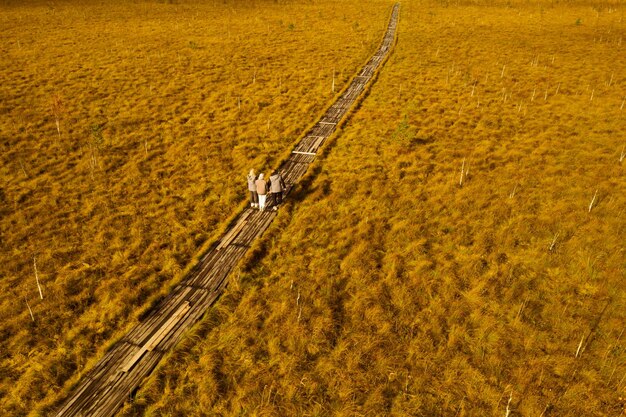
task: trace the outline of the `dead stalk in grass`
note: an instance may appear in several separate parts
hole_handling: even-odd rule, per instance
[[[511,411],[510,404],[512,400],[512,391],[511,391],[509,399],[507,403],[506,411],[505,416],[506,417],[508,417],[510,415]]]
[[[39,280],[38,275],[38,271],[36,261],[36,256],[33,256],[33,260],[34,272],[38,289],[40,297],[40,299],[43,299],[42,291]]]
[[[22,171],[25,177],[28,177],[28,175],[26,171],[25,170],[22,160],[19,160],[19,164]],[[621,163],[621,160],[620,161]]]
[[[465,172],[465,157],[462,162],[461,174],[460,175],[459,186],[461,186],[463,185],[463,181]]]
[[[24,300],[27,306],[31,319],[33,322],[35,321],[33,313],[31,308],[26,298],[24,296]]]
[[[553,250],[555,247],[557,239],[559,235],[558,231],[554,236],[554,237],[549,247],[549,251],[553,251]]]
[[[592,208],[597,196],[598,191],[597,188],[592,199],[590,203],[588,208],[588,212],[591,212]]]
[[[575,358],[578,358],[582,353],[581,349],[582,349],[584,338],[584,333],[583,336],[582,336],[579,344],[575,354]]]
[[[61,139],[60,126],[60,121],[61,115],[65,109],[62,98],[59,94],[55,94],[52,98],[51,103],[51,109],[55,118],[56,129],[57,129],[59,139]]]

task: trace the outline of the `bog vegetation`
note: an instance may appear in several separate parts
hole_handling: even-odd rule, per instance
[[[375,48],[386,22],[388,3],[376,1],[339,4],[325,0],[306,3],[246,1],[194,2],[5,2],[0,7],[2,34],[0,45],[0,161],[0,416],[22,416],[48,401],[100,355],[109,343],[135,322],[141,311],[183,271],[194,255],[215,238],[245,197],[245,175],[251,167],[261,170],[271,168],[333,96],[332,82],[343,85]]]
[[[363,104],[327,149],[305,183],[293,194],[264,238],[232,277],[227,292],[124,409],[122,415],[465,415],[622,416],[626,382],[625,290],[626,80],[624,7],[619,3],[496,3],[406,2],[402,4],[398,44]],[[203,245],[213,239],[245,196],[241,178],[249,167],[271,166],[331,97],[332,75],[343,83],[378,44],[391,2],[314,2],[297,3],[125,4],[41,5],[3,8],[2,101],[2,238],[0,411],[11,416],[47,409],[67,379],[75,378],[182,270]]]
[[[611,416],[623,415],[626,379],[625,292],[625,210],[626,74],[624,9],[608,5],[514,4],[492,7],[403,2],[398,44],[366,100],[326,152],[311,180],[280,214],[254,256],[233,275],[227,293],[153,377],[122,415],[187,415],[204,412],[222,415],[242,415]]]

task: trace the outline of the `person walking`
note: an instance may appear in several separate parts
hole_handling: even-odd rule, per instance
[[[261,173],[256,181],[255,180],[256,190],[258,195],[259,207],[260,211],[264,211],[266,203],[267,183],[264,179],[264,175],[265,174]]]
[[[275,171],[270,177],[269,184],[270,182],[270,191],[273,197],[273,210],[277,210],[279,205],[282,203],[282,196],[283,192],[286,188],[285,182],[279,172]]]
[[[256,181],[256,177],[254,169],[251,169],[247,177],[248,185],[248,189],[250,196],[250,203],[252,208],[259,208],[259,200],[255,182]]]

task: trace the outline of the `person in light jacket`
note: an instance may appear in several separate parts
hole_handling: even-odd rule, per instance
[[[279,205],[282,203],[282,196],[283,192],[286,188],[285,182],[282,177],[278,171],[275,171],[270,177],[269,184],[270,182],[270,191],[273,197],[273,209],[277,210]]]
[[[267,183],[264,179],[264,175],[265,174],[261,173],[258,178],[255,182],[256,188],[257,194],[258,192],[259,208],[261,212],[265,209],[266,201],[267,187]]]
[[[248,185],[248,189],[250,196],[250,203],[252,208],[258,208],[259,206],[259,202],[258,195],[255,182],[256,180],[255,170],[251,169],[247,177]]]

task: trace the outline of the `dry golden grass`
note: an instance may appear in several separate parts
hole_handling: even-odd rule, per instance
[[[543,4],[487,7],[405,2],[402,11],[398,45],[368,97],[297,194],[291,199],[243,269],[233,274],[228,292],[152,377],[123,415],[233,415],[614,416],[623,415],[626,380],[624,215],[626,210],[626,160],[619,161],[626,137],[626,108],[621,108],[626,93],[623,8]]]
[[[4,2],[0,9],[2,36],[0,53],[0,135],[2,139],[0,202],[0,415],[20,416],[32,411],[37,403],[47,404],[90,363],[97,359],[110,341],[134,324],[151,299],[166,290],[203,246],[212,241],[246,197],[245,175],[249,168],[271,169],[300,133],[333,97],[331,86],[334,69],[339,86],[346,81],[377,46],[390,9],[387,1],[338,3],[326,0],[310,2],[221,1],[168,4],[161,2]],[[36,259],[43,300],[39,297],[32,258]]]

